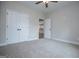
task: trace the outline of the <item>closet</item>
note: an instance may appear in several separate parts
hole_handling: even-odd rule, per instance
[[[26,14],[15,11],[10,10],[6,10],[6,42],[9,43],[13,43],[23,41],[28,41],[29,33],[29,16]]]

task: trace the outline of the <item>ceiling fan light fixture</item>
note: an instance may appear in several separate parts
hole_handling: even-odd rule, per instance
[[[49,0],[41,0],[43,1],[39,1],[34,4],[38,4],[43,2],[44,3],[46,8],[48,7],[48,4]],[[57,3],[59,1],[51,1],[49,2]]]
[[[48,0],[43,0],[44,3],[48,3]]]

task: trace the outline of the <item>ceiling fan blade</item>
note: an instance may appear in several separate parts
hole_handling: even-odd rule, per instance
[[[38,4],[44,1],[39,1],[34,4]]]
[[[45,7],[47,8],[48,7],[48,3],[45,3]]]
[[[57,3],[59,1],[51,1],[49,2]]]

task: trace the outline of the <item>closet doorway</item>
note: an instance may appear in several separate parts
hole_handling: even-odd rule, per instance
[[[39,39],[44,39],[44,19],[39,19]]]

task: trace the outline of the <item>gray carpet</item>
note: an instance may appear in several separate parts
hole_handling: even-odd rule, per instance
[[[19,43],[15,44],[8,45],[3,47],[0,47],[1,51],[2,52],[4,53],[1,53],[7,56],[7,57],[16,58],[61,58],[59,57],[64,58],[68,58],[79,57],[79,46],[78,45],[74,45],[70,44],[57,41],[51,40],[47,40],[43,39],[41,40],[37,40],[26,42]]]

